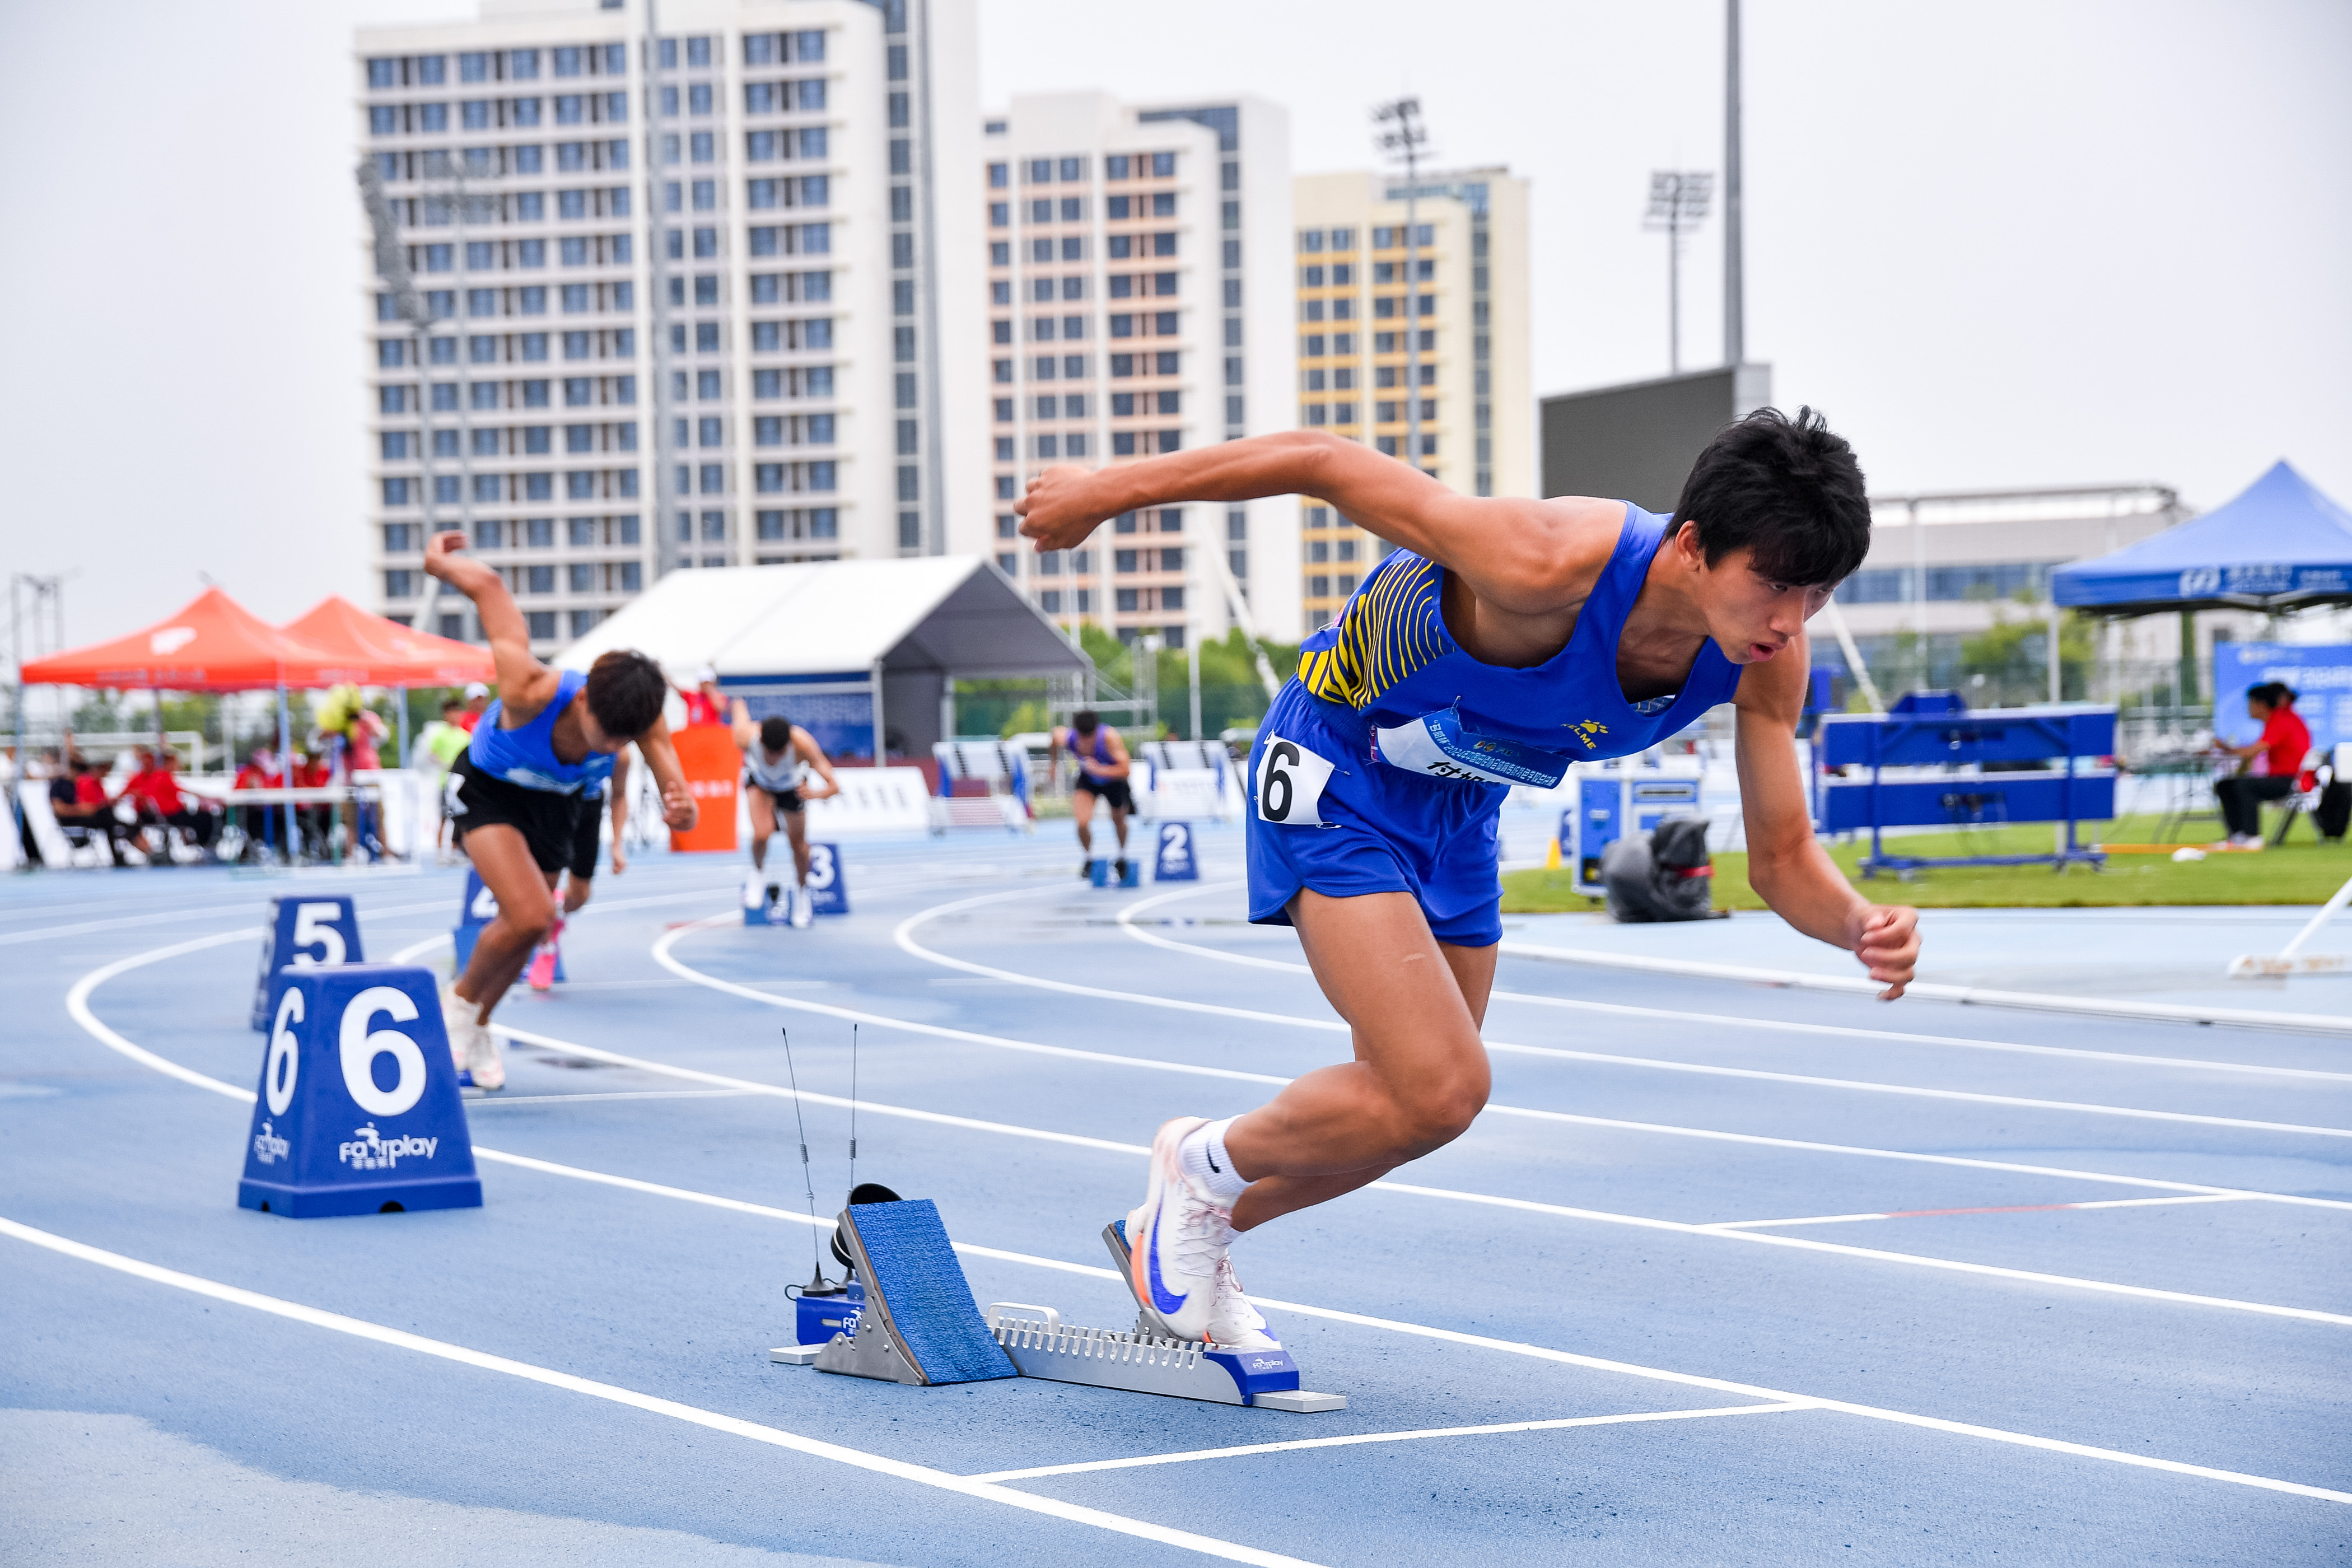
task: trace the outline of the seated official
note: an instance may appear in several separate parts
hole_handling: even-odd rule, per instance
[[[2297,693],[2281,682],[2266,682],[2247,690],[2247,712],[2263,726],[2260,737],[2252,744],[2241,747],[2216,742],[2215,751],[2244,761],[2248,771],[2215,781],[2215,789],[2227,831],[2227,847],[2260,847],[2262,803],[2284,798],[2294,789],[2311,746],[2310,731],[2293,708]]]

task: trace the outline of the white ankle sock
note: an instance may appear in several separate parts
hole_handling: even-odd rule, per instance
[[[1180,1158],[1185,1173],[1202,1184],[1219,1202],[1230,1205],[1250,1184],[1235,1171],[1224,1146],[1224,1137],[1235,1118],[1209,1122],[1190,1134],[1180,1144]]]

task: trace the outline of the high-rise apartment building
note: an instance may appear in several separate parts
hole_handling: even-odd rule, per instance
[[[1296,182],[1295,293],[1298,354],[1298,425],[1374,444],[1385,455],[1409,458],[1445,484],[1470,495],[1537,495],[1528,310],[1527,181],[1496,168],[1422,175],[1411,193],[1403,176],[1349,173],[1301,176]],[[1319,500],[1301,502],[1300,626],[1308,632],[1328,621],[1389,545]],[[1418,453],[1410,453],[1414,395],[1421,398]],[[1420,385],[1408,385],[1417,357]]]
[[[1208,105],[1130,106],[1094,92],[1019,98],[986,121],[977,213],[983,216],[985,319],[974,331],[988,357],[989,399],[976,409],[993,454],[982,484],[993,521],[984,545],[1045,613],[1067,624],[1092,623],[1128,639],[1154,631],[1175,647],[1189,635],[1220,636],[1232,623],[1229,580],[1255,622],[1283,633],[1297,619],[1296,509],[1287,500],[1149,509],[1118,517],[1082,549],[1037,556],[1019,538],[1012,505],[1038,469],[1061,462],[1099,467],[1291,426],[1292,347],[1288,321],[1289,176],[1286,113],[1248,97]]]
[[[982,435],[946,415],[982,398],[981,312],[968,288],[941,288],[943,267],[965,277],[979,223],[967,130],[977,113],[971,0],[482,0],[478,20],[360,30],[355,45],[361,149],[380,177],[432,325],[419,333],[399,320],[367,251],[371,431],[383,611],[410,620],[425,602],[419,556],[427,527],[462,528],[510,584],[541,647],[568,641],[668,569],[941,552],[953,533],[980,534]],[[445,598],[431,629],[472,636],[472,618]]]

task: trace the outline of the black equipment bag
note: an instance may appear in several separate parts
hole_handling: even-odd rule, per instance
[[[1729,912],[1711,910],[1712,862],[1706,845],[1706,820],[1697,816],[1674,816],[1661,820],[1654,832],[1631,834],[1606,846],[1601,858],[1601,875],[1611,915],[1621,923],[1637,923],[1706,920]]]

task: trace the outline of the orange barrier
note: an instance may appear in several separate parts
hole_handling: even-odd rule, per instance
[[[681,851],[733,851],[737,847],[738,793],[743,758],[730,726],[722,724],[696,724],[671,731],[671,738],[686,782],[700,810],[697,826],[688,831],[672,833],[672,849]]]

